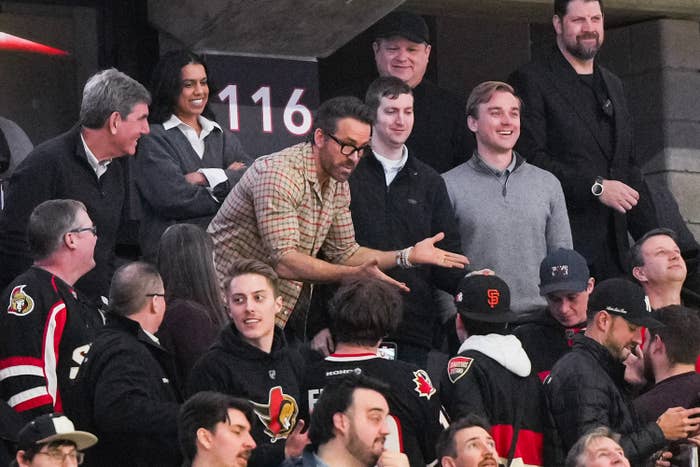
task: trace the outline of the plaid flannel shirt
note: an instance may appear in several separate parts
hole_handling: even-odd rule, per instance
[[[238,258],[254,258],[276,267],[284,254],[296,251],[315,257],[321,251],[325,260],[334,263],[344,263],[360,248],[355,239],[353,223],[349,209],[350,199],[350,190],[347,182],[340,183],[331,178],[323,186],[318,182],[314,155],[310,143],[300,143],[274,154],[258,158],[232,190],[209,226],[208,231],[214,240],[216,270],[221,281],[226,276],[233,261]],[[276,318],[278,326],[284,327],[300,295],[303,282],[291,280],[280,280],[280,291],[283,298],[283,308]]]

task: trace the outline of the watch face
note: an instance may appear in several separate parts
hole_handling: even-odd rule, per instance
[[[601,195],[603,191],[603,185],[597,182],[592,186],[591,190],[592,192],[595,196],[599,196]]]

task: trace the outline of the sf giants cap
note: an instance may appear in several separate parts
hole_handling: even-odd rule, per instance
[[[60,440],[66,440],[75,443],[77,451],[81,451],[96,444],[98,440],[96,436],[88,432],[80,431],[76,431],[73,422],[63,414],[53,413],[39,416],[24,426],[19,433],[17,442],[19,449],[26,450],[35,445],[48,443]]]
[[[514,322],[519,316],[510,310],[510,291],[508,285],[501,279],[494,275],[472,275],[463,278],[459,284],[455,300],[459,314],[464,318],[479,321],[498,323]]]
[[[590,274],[585,258],[577,252],[575,250],[560,248],[546,256],[541,263],[540,268],[540,283],[539,285],[540,295],[546,295],[555,292],[581,292],[587,288]]]
[[[614,278],[603,281],[595,286],[588,303],[589,311],[595,313],[602,310],[616,316],[621,316],[627,321],[633,324],[653,329],[663,327],[663,324],[653,318],[652,311],[648,298],[641,287],[631,281],[620,278]]]
[[[388,38],[397,36],[402,37],[416,43],[429,43],[429,32],[428,27],[425,21],[421,16],[411,13],[403,11],[394,11],[387,15],[374,25],[374,35],[375,39],[384,38]]]

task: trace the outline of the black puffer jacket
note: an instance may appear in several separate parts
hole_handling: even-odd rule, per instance
[[[606,426],[622,435],[620,443],[633,466],[642,465],[645,459],[666,444],[662,431],[656,423],[640,424],[633,410],[628,395],[628,387],[624,380],[624,365],[615,359],[606,348],[587,336],[578,334],[574,339],[574,348],[555,364],[550,376],[545,382],[545,389],[549,398],[552,414],[564,447],[567,451],[585,433],[598,426]]]

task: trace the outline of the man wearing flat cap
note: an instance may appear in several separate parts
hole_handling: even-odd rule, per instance
[[[409,151],[419,159],[434,168],[437,172],[443,173],[470,158],[476,143],[465,127],[466,117],[464,100],[439,87],[424,77],[427,67],[431,50],[428,26],[422,17],[405,11],[394,11],[383,18],[373,27],[374,39],[372,46],[378,73],[382,76],[394,76],[406,82],[413,89],[415,119],[412,133],[406,142]]]
[[[18,451],[13,466],[27,467],[76,466],[83,463],[83,455],[82,451],[96,444],[98,440],[96,436],[91,433],[83,431],[76,431],[73,422],[63,414],[57,413],[52,413],[39,416],[24,426],[18,434]]]
[[[475,414],[483,417],[492,425],[491,432],[501,463],[518,465],[518,459],[526,465],[535,466],[551,465],[544,460],[545,437],[544,430],[545,399],[539,379],[531,370],[531,363],[519,340],[514,335],[504,335],[508,323],[516,320],[518,315],[510,310],[510,291],[508,285],[498,276],[476,275],[466,276],[459,284],[455,300],[458,312],[456,319],[456,330],[461,344],[458,355],[449,361],[441,383],[441,399],[451,419],[456,420],[469,414]]]
[[[666,410],[655,422],[641,423],[631,407],[629,398],[630,389],[624,379],[625,368],[622,362],[642,343],[641,332],[643,326],[653,330],[664,325],[654,319],[648,299],[641,287],[625,279],[616,278],[606,280],[597,285],[589,299],[586,332],[574,337],[573,349],[556,363],[545,385],[553,418],[565,450],[569,450],[581,435],[598,426],[607,426],[621,435],[620,443],[632,465],[640,465],[668,442],[686,438],[698,429],[698,422],[690,417],[700,413],[700,408],[691,409],[673,408]]]

